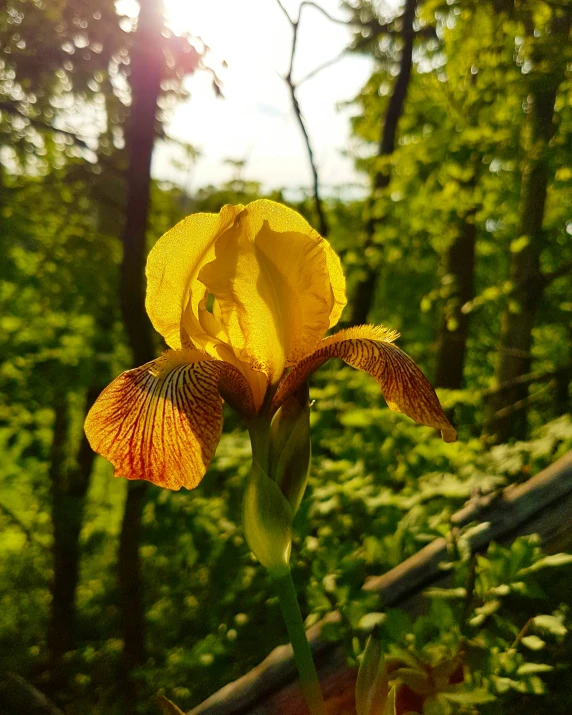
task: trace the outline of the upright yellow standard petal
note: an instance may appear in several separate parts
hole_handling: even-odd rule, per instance
[[[102,393],[88,414],[85,425],[85,431],[93,450],[108,459],[115,466],[115,474],[130,479],[143,479],[163,487],[176,490],[183,486],[190,490],[199,484],[213,456],[219,441],[222,428],[222,402],[219,389],[230,402],[240,405],[249,417],[255,413],[249,388],[240,372],[233,367],[193,350],[168,353],[163,357],[120,375]]]
[[[338,258],[324,239],[319,236],[299,214],[277,203],[261,200],[248,205],[238,218],[239,230],[228,232],[217,241],[214,260],[202,268],[198,276],[220,306],[222,326],[237,357],[254,369],[263,372],[273,384],[278,381],[284,369],[314,350],[333,320],[337,320],[345,302],[345,285]]]
[[[305,252],[310,252],[310,248],[303,249],[300,239],[303,235],[324,253],[326,259],[327,281],[326,292],[329,311],[328,328],[333,327],[338,321],[347,302],[345,279],[339,258],[326,239],[321,237],[299,213],[281,204],[266,199],[262,199],[247,205],[247,210],[251,235],[257,236],[266,222],[272,232],[277,233],[292,234],[292,242],[275,250],[272,258],[290,274],[289,283],[296,290],[296,282],[301,281],[300,287],[306,286],[309,291],[320,293],[321,300],[325,297],[322,293],[324,287],[321,280],[310,280],[297,277],[296,273],[305,274],[316,269],[316,264],[305,256]],[[308,301],[305,306],[307,314],[315,307],[312,303],[312,295],[301,296],[301,301]],[[294,362],[295,358],[291,356],[288,362]],[[265,253],[269,249],[264,248]]]
[[[299,362],[286,377],[280,385],[273,402],[273,407],[277,409],[299,385],[330,358],[336,357],[374,377],[379,385],[390,409],[407,415],[417,422],[440,430],[444,441],[449,442],[456,441],[456,432],[445,415],[433,388],[411,358],[393,344],[398,334],[381,326],[361,326],[342,331],[323,340],[316,351]]]
[[[285,351],[279,303],[276,299],[272,284],[266,280],[264,267],[260,265],[255,245],[247,239],[243,228],[244,214],[241,218],[241,231],[228,232],[216,242],[216,259],[203,267],[199,274],[199,279],[215,297],[221,312],[221,323],[224,331],[228,336],[229,344],[238,359],[266,376],[269,381],[278,378],[282,373],[285,362]]]
[[[198,213],[185,218],[160,238],[149,254],[146,267],[147,283],[146,309],[155,328],[171,348],[178,349],[190,346],[189,338],[196,346],[201,344],[200,337],[206,334],[199,321],[198,306],[205,294],[205,287],[196,280],[201,267],[215,258],[215,242],[234,227],[236,219],[244,207],[227,205],[217,214]]]

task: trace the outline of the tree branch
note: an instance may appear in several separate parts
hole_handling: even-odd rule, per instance
[[[304,6],[312,7],[321,13],[329,20],[334,23],[339,24],[345,25],[350,24],[350,22],[341,18],[337,18],[329,14],[329,12],[319,5],[311,0],[304,0],[300,5],[300,14]]]
[[[533,393],[524,398],[498,410],[494,414],[494,418],[504,418],[509,416],[526,408],[531,404],[539,400],[548,389],[556,386],[556,380],[551,380],[550,382]]]
[[[280,0],[275,0],[288,20],[292,28],[292,43],[291,47],[289,68],[283,79],[288,86],[291,95],[292,107],[304,139],[305,144],[313,178],[313,186],[314,202],[318,220],[318,228],[320,233],[325,237],[329,233],[329,228],[323,207],[320,194],[318,170],[309,136],[296,93],[297,89],[297,85],[292,79],[297,43],[299,23],[303,5],[309,3],[303,3],[300,7],[297,20],[294,20],[289,14]]]
[[[339,54],[332,58],[319,65],[307,74],[301,79],[297,83],[297,87],[301,86],[305,82],[312,78],[320,72],[325,69],[335,64],[345,57],[349,51],[349,48],[344,48]]]
[[[35,539],[31,530],[7,507],[4,504],[0,503],[0,510],[7,518],[11,522],[19,528],[24,533],[27,542],[32,543],[38,546],[47,553],[50,551],[48,547]]]
[[[291,25],[295,24],[293,20],[286,9],[282,3],[281,0],[276,0],[277,3]]]
[[[494,395],[519,386],[527,385],[534,382],[540,382],[557,377],[562,374],[567,372],[571,369],[572,365],[567,365],[554,370],[542,373],[528,373],[517,377],[509,381],[507,381],[495,387],[483,391],[481,395],[486,396]]]
[[[361,37],[356,43],[343,49],[339,54],[319,65],[296,83],[298,87],[316,75],[323,70],[335,64],[344,58],[348,53],[359,52],[366,47],[371,41],[371,37]],[[392,30],[387,29],[387,34],[394,34]]]
[[[31,117],[14,105],[8,102],[0,102],[0,110],[12,115],[26,120],[31,126],[44,131],[48,131],[65,135],[73,139],[73,141],[83,148],[87,149],[91,149],[85,141],[79,137],[73,132],[58,128],[49,123],[35,117]]]
[[[542,278],[542,282],[545,287],[552,283],[555,280],[566,275],[572,271],[572,261],[564,264],[554,271],[547,273],[543,274]]]

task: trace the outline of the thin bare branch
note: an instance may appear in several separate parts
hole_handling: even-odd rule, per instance
[[[280,8],[292,26],[295,23],[284,6],[281,1],[282,0],[276,0],[277,3]]]
[[[292,85],[293,84],[292,79],[293,69],[294,63],[297,44],[298,34],[299,20],[292,24],[293,31],[293,35],[292,40],[290,62],[287,78],[288,83]]]
[[[327,61],[319,65],[299,80],[297,82],[297,88],[305,82],[317,75],[321,71],[335,64],[345,57],[349,51],[349,48],[344,48],[339,54]]]
[[[481,394],[484,396],[488,396],[500,393],[511,389],[515,387],[531,384],[537,382],[542,382],[557,377],[571,369],[572,365],[567,365],[560,368],[546,372],[540,373],[528,373],[517,377],[511,380],[505,382],[495,387],[484,390]]]
[[[35,539],[32,531],[13,511],[0,502],[0,511],[8,520],[19,528],[23,533],[27,542],[28,542],[36,545],[49,554],[49,548],[39,541]]]
[[[547,390],[556,386],[556,381],[552,380],[544,386],[526,397],[498,410],[494,413],[494,417],[499,418],[507,417],[515,413],[527,408],[530,404],[534,403],[543,397]]]
[[[317,10],[321,13],[329,20],[337,24],[347,25],[348,24],[355,24],[341,18],[337,18],[329,14],[329,12],[319,5],[311,0],[304,0],[300,6],[300,15],[303,7],[312,7]]]
[[[337,63],[350,53],[358,52],[367,46],[372,39],[368,37],[361,37],[353,44],[343,49],[339,54],[319,65],[302,78],[296,82],[298,87],[316,75],[323,70]],[[388,29],[388,34],[392,34],[392,31]]]
[[[318,227],[320,232],[323,236],[327,236],[329,228],[323,207],[320,195],[318,170],[307,128],[304,120],[296,93],[298,85],[294,82],[292,77],[297,45],[298,33],[301,12],[304,5],[310,3],[302,3],[300,7],[297,20],[293,20],[280,0],[276,0],[278,5],[287,18],[292,28],[292,40],[289,67],[284,79],[289,89],[292,103],[292,107],[303,136],[311,169],[313,178],[313,188],[314,200],[318,221]]]

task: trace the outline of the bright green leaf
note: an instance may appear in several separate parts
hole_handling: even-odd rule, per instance
[[[523,645],[531,650],[537,651],[544,648],[546,644],[541,638],[535,635],[531,635],[529,636],[525,636],[520,640]]]
[[[524,663],[518,668],[517,673],[520,676],[540,673],[547,672],[551,672],[554,667],[547,664],[535,663]]]
[[[549,615],[537,615],[533,620],[535,626],[543,630],[545,630],[555,635],[560,636],[566,635],[568,629],[564,625],[560,619],[555,616]]]

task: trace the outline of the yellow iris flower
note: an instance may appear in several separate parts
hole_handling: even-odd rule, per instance
[[[224,206],[219,214],[194,214],[181,221],[158,241],[148,256],[146,309],[154,326],[171,348],[160,358],[120,375],[102,393],[86,418],[85,430],[93,449],[114,464],[116,476],[147,480],[169,489],[194,488],[199,484],[214,454],[222,432],[223,398],[248,421],[262,417],[268,420],[316,369],[334,356],[372,375],[378,382],[390,408],[404,413],[418,422],[441,430],[444,441],[453,441],[457,435],[442,410],[435,392],[411,358],[392,343],[399,334],[380,326],[360,326],[322,337],[339,319],[346,302],[344,278],[339,259],[331,247],[298,213],[280,204],[264,199],[242,206]]]

